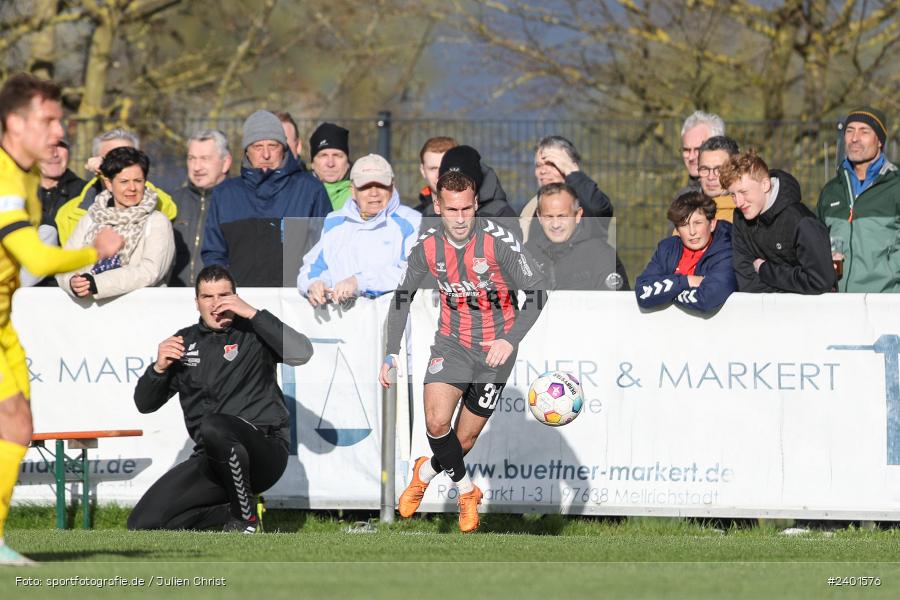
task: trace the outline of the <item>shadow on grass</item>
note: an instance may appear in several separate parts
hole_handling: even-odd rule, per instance
[[[157,559],[163,557],[163,553],[145,550],[90,549],[90,550],[46,552],[27,552],[28,557],[39,562],[55,562],[80,561],[100,557],[116,557],[126,559]],[[187,550],[178,550],[179,559],[183,557],[199,557],[200,553]]]
[[[619,524],[625,521],[625,517],[573,517],[568,515],[531,513],[527,514],[482,513],[478,531],[482,533],[513,534],[521,534],[551,536],[563,535],[573,528],[573,523],[594,523],[602,527]],[[454,513],[431,513],[415,517],[407,522],[400,521],[400,528],[421,529],[423,525],[430,526],[438,533],[458,533],[458,515]]]

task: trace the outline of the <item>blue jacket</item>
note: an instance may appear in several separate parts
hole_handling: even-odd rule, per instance
[[[690,288],[686,275],[674,274],[684,248],[680,237],[672,236],[661,241],[649,264],[636,280],[635,293],[640,307],[649,308],[673,302],[687,308],[706,313],[717,310],[737,288],[732,259],[731,223],[718,220],[711,244],[695,268],[695,274],[705,277],[698,288]]]
[[[351,276],[356,276],[358,284],[357,296],[375,297],[396,289],[406,266],[407,258],[412,247],[416,242],[422,216],[417,211],[401,204],[396,187],[385,209],[368,220],[363,220],[355,201],[350,199],[340,209],[329,214],[325,221],[321,238],[305,256],[297,278],[297,287],[301,294],[307,295],[310,284],[316,280],[322,280],[327,288],[331,288],[339,282]]]
[[[275,287],[292,284],[300,263],[300,258],[317,238],[321,227],[321,221],[331,209],[331,204],[324,186],[312,175],[302,171],[293,155],[288,151],[281,167],[267,171],[251,168],[245,157],[239,177],[229,178],[214,188],[205,225],[201,255],[204,265],[221,264],[229,267],[238,286]]]

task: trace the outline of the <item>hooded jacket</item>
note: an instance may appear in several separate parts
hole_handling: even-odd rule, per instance
[[[252,168],[245,156],[242,164],[241,175],[224,181],[214,188],[204,230],[201,254],[204,265],[220,264],[229,267],[238,286],[277,287],[292,285],[300,264],[300,259],[316,238],[323,218],[329,213],[331,204],[324,186],[310,173],[301,171],[297,162],[291,153],[286,151],[284,161],[280,167],[266,171]]]
[[[650,262],[635,282],[635,292],[640,308],[650,308],[673,302],[683,307],[705,313],[712,312],[719,309],[737,288],[732,256],[732,225],[726,221],[718,221],[709,246],[694,269],[694,274],[704,278],[699,287],[693,288],[689,285],[687,275],[674,274],[685,248],[680,237],[670,236],[660,242]]]
[[[828,226],[830,237],[842,239],[844,256],[843,275],[838,282],[838,290],[842,292],[900,292],[900,169],[886,159],[873,183],[856,196],[853,191],[852,180],[857,175],[848,169],[846,163],[840,168],[836,176],[826,184],[821,193],[817,206],[818,216]]]
[[[826,227],[801,201],[800,186],[796,179],[785,171],[773,170],[769,175],[778,181],[777,196],[772,206],[748,222],[739,209],[734,211],[733,242],[733,257],[739,292],[785,292],[805,294],[820,294],[832,290],[835,283],[835,274],[831,256],[829,236]],[[759,258],[764,259],[758,273],[753,269],[753,261]]]
[[[583,219],[576,227],[571,237],[566,242],[558,243],[552,242],[541,229],[531,236],[525,246],[530,251],[549,282],[548,290],[591,290],[612,291],[629,289],[627,274],[614,249],[604,241],[593,236],[590,229]]]
[[[421,215],[414,210],[401,204],[396,187],[384,210],[367,220],[362,219],[356,202],[351,199],[339,210],[331,213],[326,217],[321,238],[305,256],[297,278],[297,288],[306,297],[310,284],[316,280],[322,280],[328,288],[351,276],[356,276],[358,284],[357,296],[375,297],[396,289],[406,265],[407,258],[412,247],[416,243]]]

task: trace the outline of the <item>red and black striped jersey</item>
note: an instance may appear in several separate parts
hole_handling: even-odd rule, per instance
[[[479,349],[482,343],[502,338],[517,346],[536,320],[546,300],[544,275],[516,235],[487,218],[476,217],[471,238],[461,247],[450,242],[440,225],[426,229],[410,252],[405,273],[395,293],[388,319],[387,354],[397,354],[411,303],[419,287],[430,275],[436,280],[441,299],[438,335],[455,339],[464,347]],[[520,308],[517,293],[520,289],[525,292],[525,301]]]

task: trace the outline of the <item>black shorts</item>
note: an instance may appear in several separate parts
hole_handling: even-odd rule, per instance
[[[424,379],[425,384],[438,382],[452,385],[463,391],[463,405],[476,415],[487,418],[492,415],[515,364],[517,349],[515,349],[505,363],[496,368],[489,367],[485,361],[487,353],[478,348],[467,349],[453,338],[436,335]]]

